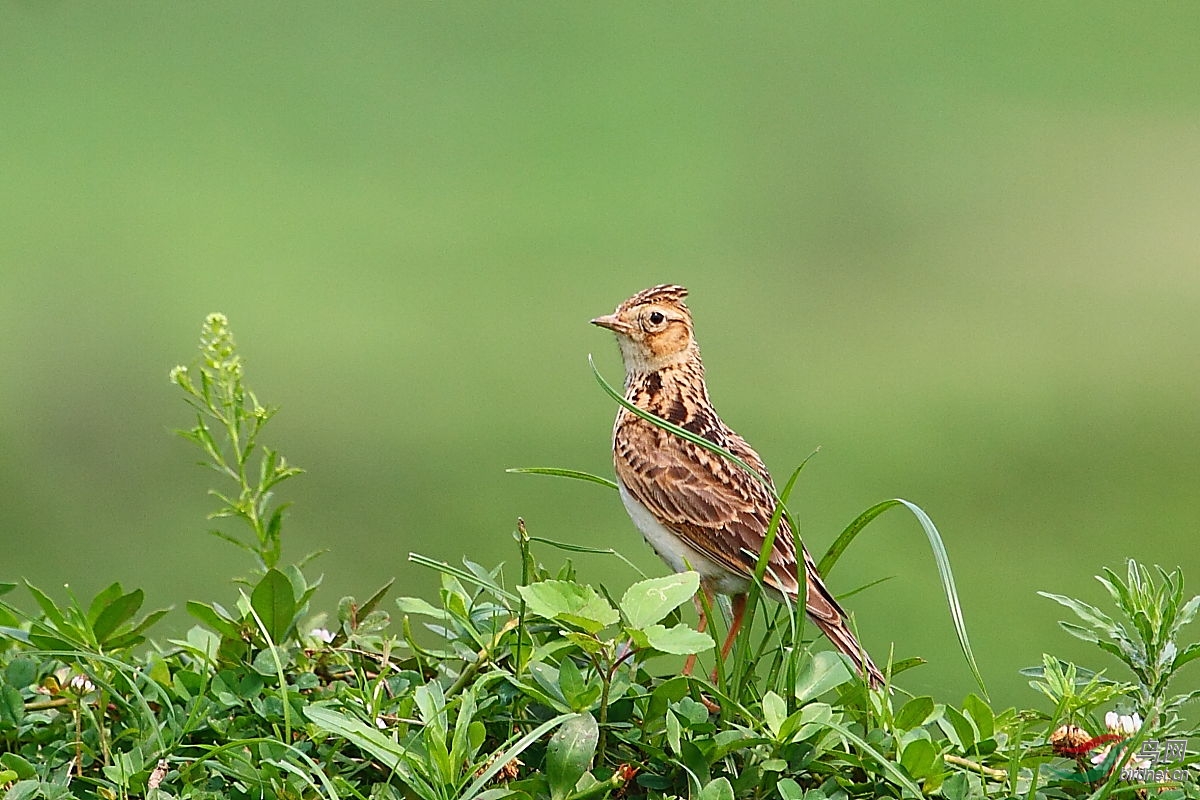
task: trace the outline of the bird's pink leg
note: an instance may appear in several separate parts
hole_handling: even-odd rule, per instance
[[[731,649],[742,624],[746,606],[747,598],[746,594],[742,593],[733,596],[732,601],[732,607],[733,615],[727,636],[721,651],[721,660],[724,661]]]
[[[706,630],[708,622],[707,616],[704,610],[704,605],[701,601],[700,596],[697,595],[692,598],[699,617],[697,631],[702,633]],[[695,664],[697,655],[693,654],[686,659],[683,669],[682,674],[686,676],[690,675]],[[702,591],[710,606],[713,604],[713,595],[711,590],[706,586],[701,585]]]

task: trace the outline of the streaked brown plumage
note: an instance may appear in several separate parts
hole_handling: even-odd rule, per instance
[[[618,412],[613,433],[614,463],[622,498],[631,517],[658,554],[677,572],[690,568],[699,571],[704,592],[733,595],[734,615],[721,655],[725,658],[740,627],[745,599],[774,509],[773,495],[763,483],[730,461],[646,421],[623,408]],[[615,331],[626,368],[625,399],[732,452],[770,482],[770,475],[758,454],[718,417],[710,401],[683,286],[663,285],[641,291],[619,305],[613,314],[592,319],[592,323]],[[849,629],[845,612],[827,590],[808,551],[801,547],[808,588],[806,612],[840,651],[850,657],[874,687],[883,684],[883,676]],[[778,528],[764,581],[769,593],[795,601],[798,593],[797,562],[791,529],[784,517]]]

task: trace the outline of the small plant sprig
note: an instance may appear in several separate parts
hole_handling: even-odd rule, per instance
[[[1130,687],[1129,694],[1142,718],[1159,733],[1177,732],[1181,723],[1179,713],[1184,704],[1200,696],[1200,690],[1169,696],[1168,688],[1175,675],[1185,664],[1200,657],[1200,641],[1180,648],[1179,641],[1182,628],[1192,621],[1200,610],[1200,594],[1184,602],[1183,576],[1179,570],[1168,572],[1156,566],[1157,579],[1148,567],[1131,559],[1127,562],[1125,580],[1106,567],[1097,578],[1115,602],[1121,619],[1115,619],[1096,607],[1080,600],[1046,592],[1038,593],[1072,610],[1086,625],[1063,621],[1059,624],[1071,635],[1094,644],[1126,665],[1136,678],[1136,684]]]
[[[179,365],[170,370],[170,380],[185,392],[187,402],[196,410],[196,426],[178,433],[199,446],[208,458],[203,464],[228,477],[235,485],[235,491],[226,493],[210,488],[209,493],[221,502],[221,506],[209,515],[209,519],[233,517],[243,520],[253,531],[255,541],[248,543],[224,531],[214,530],[210,533],[255,555],[260,569],[265,571],[278,565],[281,553],[281,529],[286,503],[272,505],[274,486],[304,471],[291,465],[277,452],[259,444],[258,437],[265,425],[277,411],[276,407],[263,406],[244,384],[244,366],[226,316],[220,313],[211,313],[205,318],[201,333],[201,361],[195,368]],[[258,450],[257,466],[251,464]]]

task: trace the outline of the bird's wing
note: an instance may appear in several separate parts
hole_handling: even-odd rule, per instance
[[[729,460],[630,414],[618,423],[614,440],[614,463],[618,477],[630,493],[688,545],[734,573],[752,577],[776,505],[771,491],[756,477]],[[797,565],[791,529],[784,517],[778,526],[764,581],[771,587],[793,596],[797,593]],[[726,428],[706,436],[737,455],[768,481],[770,477],[758,454],[737,434]]]
[[[762,482],[736,464],[693,443],[629,414],[618,419],[614,439],[614,462],[617,474],[627,491],[692,548],[738,575],[753,576],[774,509],[774,494]],[[801,545],[807,588],[806,611],[837,648],[851,658],[874,686],[882,685],[885,679],[848,626],[846,613],[826,587],[808,550]],[[799,593],[795,544],[787,517],[781,517],[763,582],[795,599]],[[704,434],[753,467],[768,483],[771,479],[759,455],[739,436],[725,427]]]

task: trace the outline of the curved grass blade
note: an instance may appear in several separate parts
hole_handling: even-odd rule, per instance
[[[865,511],[849,525],[830,547],[819,563],[818,570],[824,575],[829,571],[848,546],[869,523],[886,511],[894,507],[903,506],[913,514],[921,525],[929,542],[939,574],[959,643],[972,675],[983,693],[984,698],[988,698],[987,690],[976,662],[966,629],[964,619],[947,552],[940,534],[930,517],[919,506],[906,500],[898,498],[880,502]]]
[[[922,797],[923,793],[904,772],[899,769],[892,761],[882,755],[863,739],[838,722],[829,720],[822,723],[825,727],[830,728],[871,756],[888,775],[891,779],[905,789],[911,792],[913,797]]]
[[[830,546],[820,560],[817,566],[818,572],[826,578],[840,557],[850,544],[865,526],[885,511],[899,504],[899,500],[888,500],[876,504],[860,514],[855,520],[851,522]]]
[[[599,484],[614,490],[618,488],[616,483],[606,478],[582,471],[550,467],[525,467],[523,468],[508,468],[504,472],[519,474],[536,474],[575,479]]]
[[[614,556],[624,563],[644,579],[649,576],[634,563],[614,548],[598,548],[574,544],[536,536],[529,536],[529,541],[548,545],[560,550],[572,552]]]
[[[476,585],[488,590],[497,595],[513,602],[517,602],[519,598],[514,594],[508,591],[495,582],[485,581],[478,576],[444,562],[436,560],[415,552],[410,552],[407,559],[411,562],[457,578],[471,584]]]
[[[642,409],[625,399],[623,395],[612,387],[600,373],[595,365],[593,357],[589,354],[588,361],[594,376],[605,392],[620,405],[637,416],[690,442],[706,449],[729,460],[748,472],[774,492],[769,481],[746,462],[729,451],[663,418]]]
[[[545,722],[519,739],[510,747],[492,761],[491,765],[480,773],[476,779],[459,797],[463,800],[468,800],[473,797],[507,765],[546,733],[578,715],[571,713],[560,715]]]

